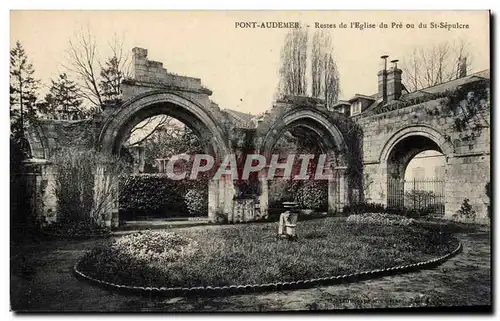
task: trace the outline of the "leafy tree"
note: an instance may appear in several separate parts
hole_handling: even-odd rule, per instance
[[[39,80],[35,79],[33,75],[35,71],[32,64],[28,62],[28,58],[24,49],[21,43],[18,40],[15,45],[10,51],[10,106],[11,128],[11,137],[16,143],[20,144],[21,148],[26,151],[27,147],[24,137],[24,129],[27,122],[32,122],[36,121],[37,115],[37,107],[36,105]]]
[[[49,113],[54,113],[58,108],[62,108],[63,112],[76,112],[78,116],[82,116],[83,112],[81,108],[82,102],[79,95],[77,86],[75,82],[69,79],[66,73],[63,73],[58,76],[57,80],[51,80],[52,84],[49,93],[45,96],[45,100],[46,108]]]

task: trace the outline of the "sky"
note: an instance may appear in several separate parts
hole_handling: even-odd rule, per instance
[[[235,28],[235,22],[298,21],[312,33],[317,23],[324,24],[336,24],[336,29],[325,29],[331,34],[340,77],[341,99],[350,99],[355,93],[370,94],[377,92],[377,73],[381,68],[381,54],[388,54],[391,59],[404,59],[416,48],[421,48],[445,41],[467,41],[473,52],[472,72],[489,68],[489,13],[485,11],[314,11],[11,11],[10,32],[11,47],[16,40],[20,40],[36,70],[35,75],[46,84],[65,69],[61,65],[68,61],[66,52],[70,40],[83,30],[90,30],[97,39],[99,54],[104,58],[110,55],[108,44],[115,35],[123,41],[123,46],[130,51],[136,46],[148,49],[148,58],[162,62],[169,72],[201,78],[203,85],[213,90],[212,99],[222,107],[258,115],[271,107],[274,94],[277,88],[280,50],[287,29]],[[469,29],[450,30],[430,29],[430,22],[442,22],[469,24]],[[351,28],[351,22],[375,24],[376,28],[367,29]],[[391,28],[392,23],[403,23],[403,28]],[[428,24],[428,29],[417,28],[420,22]],[[378,28],[383,21],[390,27],[385,29]],[[415,24],[414,30],[405,28],[406,24]],[[348,28],[339,28],[342,22],[346,24]]]

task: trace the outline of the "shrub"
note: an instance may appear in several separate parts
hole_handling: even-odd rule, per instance
[[[322,209],[327,208],[328,204],[328,187],[326,181],[307,181],[299,186],[294,200],[295,200],[300,208],[305,209]]]
[[[463,204],[462,202],[461,207],[453,216],[453,218],[460,221],[470,222],[471,223],[475,221],[476,217],[476,213],[473,209],[469,202],[469,199],[464,199]]]
[[[413,209],[421,209],[425,208],[430,204],[435,204],[436,195],[433,191],[419,190],[415,189],[405,192],[404,198],[405,196],[404,202],[407,207]]]
[[[347,223],[364,224],[389,225],[396,225],[407,226],[414,223],[416,221],[411,218],[406,218],[402,216],[398,215],[387,214],[375,213],[368,213],[366,214],[353,214],[349,216],[346,221]]]
[[[195,243],[190,239],[173,232],[157,231],[150,231],[152,230],[136,233],[122,237],[112,243],[111,247],[125,253],[135,259],[143,259],[156,261],[171,262],[180,258],[188,248],[190,246]]]
[[[108,227],[103,226],[99,224],[95,220],[90,217],[80,218],[78,221],[69,221],[57,222],[49,225],[43,228],[42,231],[47,234],[52,235],[64,237],[71,237],[102,236],[110,235],[112,230]]]
[[[195,249],[197,243],[189,238],[171,232],[159,231],[144,231],[121,237],[120,239],[109,242],[105,242],[97,246],[85,255],[81,262],[80,267],[85,270],[92,271],[94,275],[105,275],[107,279],[112,282],[125,283],[135,280],[140,280],[146,284],[163,283],[162,279],[164,276],[160,275],[159,271],[170,263],[177,261],[187,256],[191,256]]]
[[[410,208],[402,206],[390,206],[385,209],[385,213],[391,214],[400,215],[413,218],[419,218],[428,215],[432,213],[440,212],[444,212],[443,208],[445,204],[439,203],[441,204],[436,204],[427,206],[422,208]]]
[[[220,224],[227,224],[228,222],[228,216],[225,214],[223,212],[219,207],[216,211],[215,216],[215,223]]]
[[[382,204],[374,203],[368,203],[356,203],[344,206],[343,209],[343,214],[346,215],[352,214],[375,213],[383,213],[404,216],[414,218],[419,218],[425,215],[437,212],[441,212],[443,211],[440,207],[444,207],[444,204],[437,204],[429,205],[425,207],[421,208],[409,208],[402,206],[387,206],[387,207]]]
[[[383,213],[387,212],[383,204],[373,203],[361,202],[363,203],[357,203],[346,205],[343,208],[343,213],[346,215],[352,214],[373,213]]]
[[[282,209],[282,203],[286,201],[295,201],[301,209],[326,209],[328,205],[328,190],[327,181],[316,181],[284,180],[279,179],[272,182],[269,186],[269,203],[271,208]]]
[[[177,181],[173,181],[164,175],[133,175],[124,188],[124,192],[120,198],[120,208],[129,211],[133,211],[141,213],[146,213],[159,211],[166,207],[173,208],[180,208],[184,207],[183,197],[184,189],[181,183]]]
[[[299,186],[299,181],[288,180],[278,179],[269,182],[269,200],[270,204],[276,204],[278,207],[282,202],[294,200],[296,194]]]
[[[131,166],[117,157],[110,155],[106,155],[92,149],[68,148],[63,148],[54,153],[52,160],[54,168],[54,179],[53,184],[58,206],[58,222],[65,224],[79,223],[88,224],[89,220],[101,225],[108,219],[107,215],[113,207],[115,199],[120,191],[119,176],[128,176]]]
[[[128,181],[120,198],[120,208],[130,214],[155,215],[167,216],[182,215],[190,215],[186,200],[186,193],[191,189],[199,190],[206,194],[208,188],[206,180],[201,179],[197,180],[171,180],[166,175],[158,174],[143,174],[139,175],[133,175]],[[203,206],[204,208],[208,207],[208,199],[205,198]]]
[[[190,189],[185,193],[184,201],[188,210],[190,215],[195,216],[199,216],[206,215],[208,204],[208,195],[207,191],[202,191],[195,189]]]

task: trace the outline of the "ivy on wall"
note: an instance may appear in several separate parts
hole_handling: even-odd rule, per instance
[[[427,102],[443,98],[440,102],[442,108],[441,112],[438,108],[426,109],[427,115],[438,116],[442,114],[446,115],[450,114],[455,118],[454,129],[458,131],[462,131],[468,128],[468,121],[476,117],[480,117],[479,111],[483,108],[489,106],[489,80],[483,79],[481,80],[467,83],[452,89],[437,93],[427,93],[423,92],[423,95],[412,99],[394,102],[387,104],[381,104],[365,115],[371,115],[380,114],[412,106],[416,106]]]
[[[362,187],[363,173],[363,131],[361,126],[350,117],[338,112],[330,112],[333,122],[341,132],[344,138],[345,143],[348,150],[340,152],[345,152],[347,167],[346,174],[353,185],[353,187],[358,189]]]
[[[439,93],[425,93],[421,96],[412,99],[392,102],[387,104],[381,104],[377,106],[371,111],[369,115],[373,115],[380,114],[400,109],[421,104],[429,101],[436,100],[440,98],[447,97],[448,93],[447,91]]]
[[[456,88],[455,90],[448,91],[445,99],[441,100],[440,104],[444,113],[448,113],[454,117],[453,129],[459,132],[462,132],[468,129],[481,129],[481,121],[489,125],[488,120],[483,117],[480,111],[485,108],[489,108],[489,90],[488,81],[484,80],[465,84]],[[476,120],[471,127],[470,120]]]

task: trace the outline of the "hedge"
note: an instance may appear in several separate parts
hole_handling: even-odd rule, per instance
[[[119,199],[120,209],[128,214],[127,216],[143,215],[148,216],[160,216],[164,217],[175,216],[187,216],[204,215],[208,207],[208,189],[207,181],[203,180],[171,180],[166,175],[156,174],[144,174],[140,175],[135,175],[125,180],[125,185]],[[197,198],[197,204],[193,205],[189,196],[193,194],[196,190]]]

